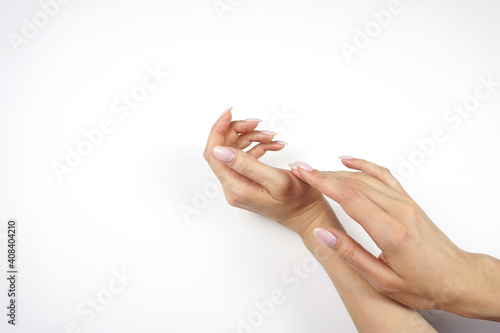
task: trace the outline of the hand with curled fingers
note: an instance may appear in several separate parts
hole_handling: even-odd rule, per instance
[[[386,169],[368,161],[344,156],[341,161],[345,166],[356,171],[321,172],[302,162],[291,163],[292,173],[300,179],[339,203],[346,213],[363,227],[380,249],[381,253],[377,258],[344,232],[333,228],[317,229],[313,232],[319,240],[329,247],[362,276],[379,292],[411,308],[424,309],[439,309],[469,317],[500,321],[500,261],[487,255],[470,253],[460,249],[439,229],[407,193],[393,175]]]
[[[314,221],[338,221],[330,206],[324,197],[319,191],[304,183],[287,170],[272,167],[257,160],[268,151],[280,151],[286,144],[281,141],[273,141],[275,133],[255,130],[259,123],[259,119],[249,119],[241,121],[232,121],[231,109],[228,109],[217,121],[211,129],[204,153],[204,157],[221,183],[227,200],[230,205],[258,213],[273,219],[290,229],[300,234],[304,234],[313,230],[315,226]],[[257,145],[245,152],[243,150],[249,147],[255,141]]]

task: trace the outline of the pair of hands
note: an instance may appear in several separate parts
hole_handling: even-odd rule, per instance
[[[448,239],[411,198],[388,170],[368,161],[347,157],[342,157],[342,163],[347,167],[356,171],[320,172],[301,162],[292,163],[290,171],[269,166],[257,160],[268,151],[278,151],[284,148],[285,142],[273,141],[274,133],[255,130],[260,120],[231,121],[232,116],[229,108],[213,126],[203,155],[221,182],[227,200],[230,205],[258,213],[273,219],[299,234],[305,240],[315,234],[321,246],[328,246],[370,283],[377,291],[409,307],[419,309],[440,309],[466,316],[498,320],[499,306],[489,300],[493,291],[489,289],[488,279],[494,268],[487,256],[468,253],[460,249]],[[362,226],[383,252],[376,258],[342,230],[336,216],[323,194],[340,204],[347,214]],[[242,151],[254,142],[259,143],[247,152]]]

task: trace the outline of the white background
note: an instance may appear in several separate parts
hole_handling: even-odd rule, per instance
[[[227,205],[220,189],[215,184],[201,155],[211,125],[227,107],[234,106],[234,119],[257,117],[264,120],[259,128],[279,130],[278,138],[290,143],[284,151],[264,157],[263,161],[285,169],[290,161],[303,160],[320,169],[342,169],[337,156],[346,154],[368,159],[392,169],[415,199],[442,230],[462,249],[500,256],[498,215],[500,154],[500,86],[457,126],[443,118],[448,109],[472,96],[482,77],[500,81],[500,5],[493,1],[400,1],[401,11],[348,62],[339,45],[354,42],[356,31],[374,20],[371,12],[387,8],[388,1],[264,0],[229,1],[232,9],[219,15],[211,0],[73,1],[59,6],[58,12],[21,44],[13,46],[12,33],[22,37],[22,27],[42,10],[37,1],[0,0],[0,232],[2,272],[6,270],[5,230],[8,218],[17,218],[19,227],[18,325],[14,328],[6,323],[7,286],[5,278],[0,279],[1,332],[63,332],[72,321],[83,332],[236,332],[239,318],[246,321],[256,310],[255,302],[266,300],[274,289],[284,292],[284,300],[252,332],[355,332],[355,327],[322,267],[314,267],[298,236],[271,221]],[[59,181],[52,163],[65,163],[68,146],[74,148],[85,138],[81,131],[94,129],[107,117],[115,127],[89,155]],[[113,110],[112,103],[141,83],[149,66],[169,73],[168,77],[122,120]],[[425,315],[440,332],[499,331],[499,324],[464,319],[431,311]],[[423,159],[415,141],[428,140],[437,127],[447,134]],[[115,271],[124,271],[135,278],[114,295],[106,291]],[[347,229],[364,245],[377,251],[359,226],[338,211]],[[420,164],[406,177],[398,171],[402,161],[411,157]],[[107,303],[90,319],[88,300],[98,296]],[[290,270],[305,263],[311,272],[299,280]],[[280,122],[275,117],[286,112],[294,116]],[[187,206],[198,214],[182,216]],[[199,192],[208,191],[209,198],[201,199]],[[88,311],[81,316],[79,306]]]

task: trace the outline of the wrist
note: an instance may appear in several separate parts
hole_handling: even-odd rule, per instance
[[[466,252],[471,269],[470,268],[469,280],[460,288],[456,302],[449,311],[469,318],[491,320],[500,322],[500,260],[484,254],[472,253]]]
[[[304,243],[315,242],[316,239],[313,233],[314,229],[319,228],[339,228],[343,231],[343,228],[338,219],[334,211],[325,198],[322,198],[322,200],[317,202],[314,210],[314,214],[304,214],[298,217],[301,227],[296,231],[302,239]]]

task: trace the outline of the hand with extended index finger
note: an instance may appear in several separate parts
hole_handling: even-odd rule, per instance
[[[338,221],[333,211],[324,197],[320,192],[299,180],[288,170],[274,168],[257,160],[268,151],[278,151],[284,148],[285,143],[280,141],[272,141],[275,133],[255,130],[259,123],[259,119],[249,119],[242,121],[231,121],[232,116],[230,108],[214,124],[210,133],[204,153],[204,157],[221,183],[227,200],[230,205],[252,211],[271,218],[282,224],[288,228],[301,234],[311,231],[315,226],[315,221],[331,221],[329,226]],[[245,153],[244,149],[250,146],[252,142],[259,143]]]
[[[292,164],[292,173],[299,178],[340,204],[347,214],[360,224],[373,239],[382,252],[379,257],[375,257],[343,231],[331,228],[314,230],[315,235],[357,271],[378,291],[410,307],[420,309],[440,309],[466,316],[500,321],[500,261],[487,255],[469,253],[458,248],[430,219],[406,192],[388,170],[370,162],[360,159],[345,157],[341,160],[346,167],[359,171],[355,172],[323,172],[315,170],[304,163]]]

